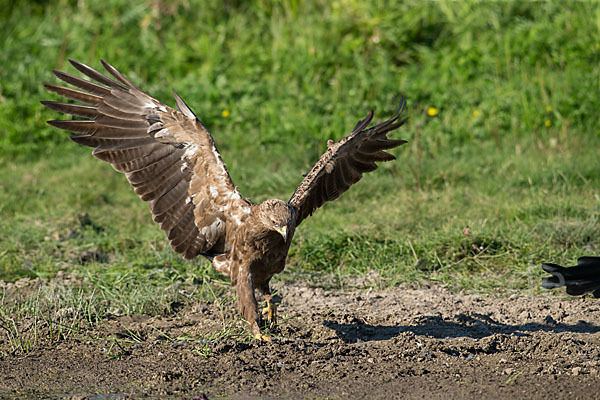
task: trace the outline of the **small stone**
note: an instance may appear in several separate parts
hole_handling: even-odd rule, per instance
[[[525,320],[531,319],[531,315],[529,311],[523,311],[518,317],[520,321]]]
[[[503,370],[503,374],[506,375],[512,375],[514,373],[514,369],[512,368],[507,368]]]
[[[582,370],[582,368],[580,367],[575,367],[573,368],[572,369],[572,374],[575,376],[577,376],[581,374]]]

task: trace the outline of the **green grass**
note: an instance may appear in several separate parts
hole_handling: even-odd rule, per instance
[[[70,295],[58,297],[60,304],[78,299],[94,305],[91,321],[101,320],[114,305],[119,313],[169,313],[179,294],[162,290],[186,281],[198,289],[191,298],[211,298],[204,284],[221,279],[204,260],[185,261],[171,251],[164,235],[152,222],[146,205],[137,198],[123,177],[68,140],[65,134],[43,123],[57,115],[39,105],[40,100],[57,98],[43,90],[42,82],[57,82],[49,70],[57,67],[73,73],[65,58],[74,58],[99,68],[98,58],[105,58],[153,96],[172,106],[171,86],[177,90],[213,134],[233,178],[243,194],[258,202],[274,196],[286,200],[325,148],[327,139],[340,139],[373,107],[379,120],[392,115],[402,94],[408,101],[409,122],[394,135],[410,142],[394,152],[399,160],[381,166],[333,204],[328,204],[300,226],[289,256],[290,269],[279,279],[308,279],[319,285],[345,286],[355,275],[376,276],[373,285],[440,283],[455,290],[538,293],[541,261],[572,262],[580,255],[599,253],[600,185],[599,148],[600,4],[584,2],[432,2],[338,1],[162,2],[113,0],[107,3],[66,1],[10,2],[0,13],[0,279],[51,278],[59,272],[75,273],[87,282]],[[32,299],[56,298],[39,292],[34,297],[2,303],[2,316],[18,315],[17,306],[38,317],[42,311]],[[439,111],[434,117],[427,114],[430,107]],[[471,236],[462,234],[469,225]]]

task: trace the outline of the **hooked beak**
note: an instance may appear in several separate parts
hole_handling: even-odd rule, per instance
[[[278,227],[275,228],[276,231],[281,234],[285,243],[287,240],[287,226],[284,226],[280,228]]]

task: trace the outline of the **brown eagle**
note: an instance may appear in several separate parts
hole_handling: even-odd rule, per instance
[[[366,129],[373,117],[373,111],[357,124],[351,133],[338,142],[328,141],[328,148],[298,187],[288,202],[274,199],[257,204],[243,198],[232,181],[210,133],[174,90],[177,110],[170,108],[142,91],[107,62],[101,60],[104,67],[116,80],[112,79],[77,61],[69,60],[74,67],[92,80],[88,80],[60,71],[52,70],[58,78],[79,89],[45,84],[46,89],[86,105],[47,101],[41,103],[52,110],[88,119],[47,121],[50,125],[75,133],[69,137],[77,143],[94,148],[92,155],[109,163],[118,171],[123,173],[141,199],[148,202],[154,220],[166,233],[173,250],[189,260],[200,254],[207,257],[217,271],[230,278],[232,286],[236,286],[239,312],[256,338],[269,341],[260,331],[258,308],[254,293],[256,287],[264,296],[267,306],[263,312],[272,328],[276,322],[276,309],[271,298],[269,280],[284,269],[286,257],[296,227],[326,201],[332,201],[361,179],[362,174],[377,169],[375,162],[395,160],[394,156],[384,151],[401,145],[407,141],[387,139],[387,134],[404,124],[406,119],[398,120],[405,107],[404,101],[391,119]]]

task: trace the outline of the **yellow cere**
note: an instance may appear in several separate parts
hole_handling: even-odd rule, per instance
[[[427,115],[430,116],[434,116],[438,114],[438,109],[434,107],[429,107],[427,111]]]

